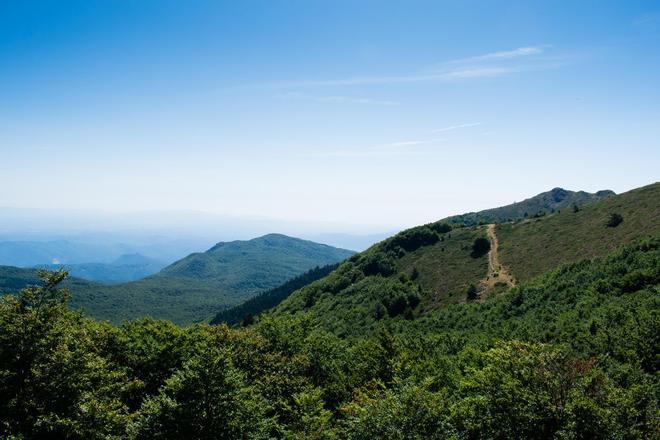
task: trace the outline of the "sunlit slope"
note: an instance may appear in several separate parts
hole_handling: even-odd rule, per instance
[[[498,223],[521,220],[527,218],[554,213],[561,210],[584,205],[616,195],[612,190],[603,190],[592,193],[581,191],[572,191],[557,187],[524,200],[504,206],[450,217],[446,220],[452,223],[470,225],[489,223]]]
[[[562,264],[573,262],[581,259],[605,255],[620,246],[640,237],[658,234],[660,230],[660,182],[583,206],[576,212],[572,209],[565,209],[548,216],[512,224],[500,224],[496,229],[500,244],[499,254],[501,262],[506,265],[518,280],[527,280],[553,269]],[[624,221],[615,226],[606,226],[612,214],[619,214]]]
[[[349,259],[330,275],[295,292],[271,312],[276,315],[293,314],[307,314],[340,335],[359,334],[374,328],[379,321],[390,319],[414,319],[440,307],[466,301],[466,290],[471,284],[481,290],[488,273],[488,256],[474,256],[471,248],[476,238],[487,236],[486,226],[453,226],[450,231],[446,222],[435,223],[406,230]],[[617,196],[605,191],[586,197],[584,192],[562,194],[572,198],[569,207],[531,219],[498,224],[495,229],[499,244],[499,263],[507,267],[514,281],[526,280],[582,258],[605,255],[637,238],[660,233],[660,185],[655,184]],[[611,214],[620,214],[624,221],[614,227],[606,225]],[[554,190],[528,200],[546,200]],[[494,293],[506,290],[508,286],[495,284]],[[578,197],[584,204],[573,203]]]
[[[371,329],[382,319],[400,317],[411,319],[438,305],[462,301],[467,285],[478,282],[487,272],[487,258],[483,256],[475,258],[471,255],[473,241],[478,237],[485,237],[485,228],[467,227],[450,229],[446,223],[439,222],[404,231],[375,245],[366,251],[351,257],[330,275],[295,292],[274,310],[274,314],[290,314],[309,313],[330,329],[339,334],[346,335]]]

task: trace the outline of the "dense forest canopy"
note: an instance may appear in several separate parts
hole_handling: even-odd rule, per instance
[[[14,438],[163,438],[350,438],[354,439],[393,438],[652,438],[658,431],[658,290],[660,286],[660,237],[639,240],[606,257],[574,263],[480,303],[450,305],[413,321],[402,315],[384,318],[370,333],[343,339],[322,328],[311,314],[266,317],[244,330],[203,324],[182,328],[165,321],[141,319],[115,327],[86,317],[67,308],[68,292],[59,288],[65,272],[42,273],[42,286],[27,288],[17,296],[4,296],[0,305],[0,436]]]
[[[191,254],[175,262],[152,275],[136,281],[111,285],[105,285],[74,278],[67,279],[66,284],[73,294],[71,305],[96,318],[119,324],[124,320],[150,316],[169,320],[180,325],[210,320],[220,311],[239,304],[253,296],[279,286],[283,283],[316,267],[337,263],[351,256],[355,252],[279,234],[269,234],[252,239],[218,243],[209,250]],[[36,270],[0,266],[0,291],[7,293],[14,292],[38,280]]]

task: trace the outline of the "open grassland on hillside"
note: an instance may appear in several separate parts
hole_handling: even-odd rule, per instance
[[[660,183],[654,184],[583,206],[576,212],[570,209],[537,219],[532,219],[518,223],[498,225],[496,229],[500,244],[500,258],[503,264],[509,267],[515,277],[521,280],[527,280],[557,267],[562,264],[576,261],[580,259],[605,255],[614,249],[639,237],[649,236],[660,232]],[[611,214],[620,214],[624,221],[615,227],[608,227],[606,224]]]
[[[487,237],[487,226],[450,226],[442,221],[406,230],[352,257],[327,277],[295,292],[273,311],[274,315],[309,315],[326,328],[344,337],[375,328],[382,319],[393,319],[399,321],[411,320],[447,306],[467,301],[468,286],[474,300],[480,297],[475,291],[488,283],[486,295],[500,295],[517,281],[531,279],[567,263],[607,254],[616,248],[639,238],[660,233],[660,184],[655,184],[617,196],[605,191],[585,198],[583,193],[569,193],[562,190],[544,193],[527,201],[530,206],[558,198],[564,200],[581,200],[589,203],[579,206],[568,205],[569,209],[557,209],[554,213],[512,223],[497,224],[493,231],[499,242],[499,265],[503,267],[510,283],[493,281],[499,274],[500,266],[489,272],[488,257],[484,254],[476,258],[472,251],[475,240]],[[619,214],[623,221],[615,225],[610,221],[613,214]],[[491,279],[481,284],[489,274]]]
[[[429,308],[459,302],[465,299],[465,291],[469,284],[476,284],[486,275],[488,267],[488,258],[472,258],[470,255],[475,237],[486,237],[485,230],[482,226],[481,228],[454,228],[451,233],[445,234],[439,242],[431,246],[422,247],[414,252],[406,254],[396,262],[399,269],[402,273],[412,274],[415,269],[418,273],[417,282],[426,294],[422,302],[422,307]]]

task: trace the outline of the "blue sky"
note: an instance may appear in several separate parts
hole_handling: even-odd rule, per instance
[[[158,1],[1,1],[0,8],[0,206],[93,209],[113,211],[191,209],[231,215],[253,215],[288,220],[369,225],[380,229],[424,223],[451,214],[509,203],[557,186],[593,191],[608,188],[620,192],[658,180],[660,150],[660,4],[656,1],[289,1]]]

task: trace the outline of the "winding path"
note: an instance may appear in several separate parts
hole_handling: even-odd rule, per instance
[[[488,294],[494,290],[497,284],[504,284],[512,288],[515,284],[514,279],[506,267],[500,263],[498,252],[498,239],[496,233],[496,224],[489,224],[487,227],[487,232],[491,247],[488,255],[489,261],[488,273],[486,279],[481,281],[482,291],[483,293]]]

